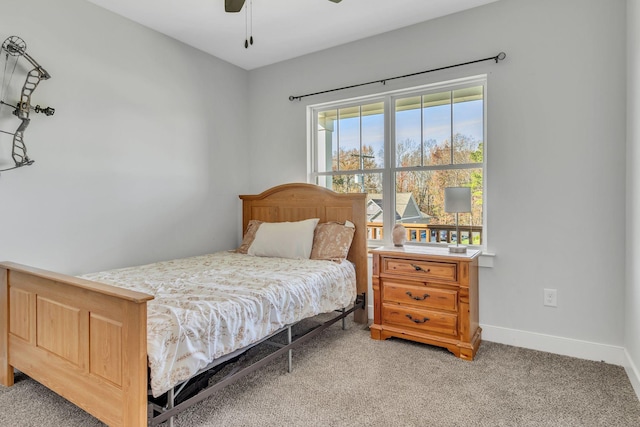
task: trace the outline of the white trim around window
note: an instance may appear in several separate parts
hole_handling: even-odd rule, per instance
[[[307,106],[308,147],[307,152],[308,181],[339,191],[366,191],[370,194],[379,191],[383,213],[394,212],[394,215],[385,214],[381,223],[383,239],[377,239],[369,233],[370,245],[390,244],[391,229],[398,222],[403,222],[400,204],[407,197],[396,197],[398,175],[405,174],[409,176],[450,172],[451,176],[464,175],[463,171],[473,169],[481,182],[475,181],[477,195],[474,206],[480,202],[480,209],[469,215],[467,244],[486,250],[488,241],[487,216],[488,207],[487,180],[487,75],[480,75],[471,77],[365,96]],[[462,119],[454,118],[454,109],[468,100],[476,102],[473,120],[477,122],[470,137],[470,146],[480,147],[472,161],[455,159],[456,129],[463,129]],[[409,163],[398,164],[397,153],[402,141],[401,133],[411,128],[401,113],[403,109],[419,119],[420,132],[406,140],[415,142]],[[421,194],[419,207],[425,221],[443,221],[440,194],[442,189],[429,185],[436,192],[435,197]],[[439,102],[450,109],[451,119],[448,139],[436,140],[437,124],[428,125],[427,113],[436,112]],[[450,145],[451,160],[447,163],[433,156],[433,152],[442,153],[437,144]],[[435,242],[432,234],[406,243],[411,244],[444,245],[438,236]],[[480,229],[481,240],[473,234],[475,229]],[[465,235],[461,226],[460,239],[464,243]],[[453,94],[447,105],[446,92]],[[473,229],[474,215],[478,223]],[[366,136],[375,131],[375,137]],[[362,142],[370,138],[367,144]]]

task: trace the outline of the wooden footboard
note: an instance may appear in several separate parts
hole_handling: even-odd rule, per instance
[[[0,263],[0,383],[6,386],[14,385],[14,367],[111,426],[145,426],[147,422],[147,359],[146,336],[147,301],[152,300],[152,296],[86,280],[11,263]]]

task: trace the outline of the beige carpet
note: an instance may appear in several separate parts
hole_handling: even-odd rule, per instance
[[[181,427],[208,426],[552,426],[640,426],[640,402],[634,392],[623,368],[603,363],[587,361],[488,342],[483,342],[474,362],[467,362],[456,358],[443,349],[395,339],[376,341],[370,339],[368,329],[349,322],[347,331],[340,330],[339,322],[294,352],[294,371],[287,375],[284,357],[179,415],[174,425]],[[0,426],[102,426],[100,422],[22,374],[17,374],[15,386],[8,388],[0,387]]]

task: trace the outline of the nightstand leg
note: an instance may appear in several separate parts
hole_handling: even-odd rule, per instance
[[[371,325],[370,328],[371,338],[377,340],[381,340],[386,339],[382,337],[381,330],[375,325]]]

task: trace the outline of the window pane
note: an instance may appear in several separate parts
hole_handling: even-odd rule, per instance
[[[421,120],[421,96],[406,98],[396,100],[395,104],[396,154],[396,163],[397,167],[402,167],[421,166],[422,162],[421,153],[422,153],[421,134],[421,129],[422,125]]]
[[[384,102],[362,105],[362,151],[363,169],[384,168]]]
[[[334,158],[332,153],[337,151],[337,140],[335,137],[335,130],[337,114],[337,110],[332,110],[317,113],[317,128],[316,143],[317,147],[316,156],[316,171],[320,172],[324,172],[332,170],[337,166],[337,158],[335,165],[333,164]]]
[[[330,189],[339,193],[356,193],[360,192],[371,193],[382,193],[382,173],[365,173],[363,174],[354,174],[334,175],[318,176],[316,179],[316,184]]]
[[[347,170],[372,169],[384,168],[384,102],[378,102],[370,104],[318,112],[317,117],[317,135],[316,172]]]
[[[437,171],[406,171],[402,172],[396,172],[396,208],[395,221],[403,223],[428,223],[430,216],[429,212],[433,211],[434,198],[437,192],[436,181],[435,183]]]
[[[453,91],[454,105],[453,104],[454,142],[454,163],[458,164],[463,163],[482,163],[482,144],[484,132],[483,105],[483,87],[479,86],[457,90]]]
[[[375,191],[371,191],[367,193],[366,205],[367,225],[367,238],[370,240],[381,240],[384,236],[383,230],[384,214],[384,199],[381,185],[380,188]]]
[[[378,173],[364,174],[364,188],[367,195],[366,205],[367,225],[367,238],[370,240],[381,240],[383,237],[384,205],[384,201],[382,185],[382,174]]]
[[[318,176],[316,180],[316,184],[333,190],[340,193],[367,192],[367,197],[366,206],[368,239],[378,240],[383,238],[383,204],[382,173],[366,173],[364,174],[351,174],[327,176]]]
[[[424,148],[425,165],[439,165],[451,163],[451,92],[447,91],[423,96]]]
[[[338,114],[338,150],[337,154],[338,160],[338,165],[337,170],[355,170],[360,169],[360,106],[339,109]]]
[[[459,213],[459,221],[462,238],[468,240],[470,231],[474,240],[473,244],[481,244],[482,234],[482,212],[483,208],[482,177],[482,168],[459,170],[403,171],[396,173],[396,194],[395,223],[402,223],[409,229],[411,240],[421,242],[446,242],[455,241],[455,214],[444,213],[444,188],[452,186],[469,186],[472,190],[472,215],[468,213]]]

